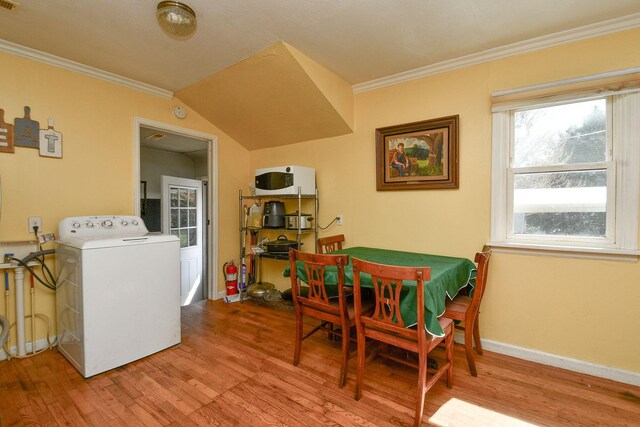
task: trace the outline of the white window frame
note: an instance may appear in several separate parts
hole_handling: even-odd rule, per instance
[[[626,93],[601,95],[579,96],[567,99],[565,94],[557,100],[548,97],[543,101],[532,100],[525,104],[518,102],[511,108],[503,106],[493,111],[492,160],[492,205],[491,238],[488,244],[498,251],[549,255],[638,261],[638,206],[640,199],[640,91]],[[603,238],[515,235],[511,233],[513,213],[513,172],[523,172],[526,168],[511,168],[511,155],[513,148],[513,121],[515,111],[609,97],[607,104],[607,115],[609,136],[607,158],[598,169],[607,169],[607,235]],[[573,170],[581,168],[594,169],[595,163],[581,165],[570,165],[567,169]]]

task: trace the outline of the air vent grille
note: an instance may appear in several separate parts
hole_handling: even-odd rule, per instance
[[[162,139],[166,137],[166,135],[158,132],[155,132],[145,137],[146,140],[155,141]],[[2,0],[0,0],[0,1],[4,1]]]

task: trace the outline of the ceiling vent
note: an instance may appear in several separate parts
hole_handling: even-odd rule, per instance
[[[0,0],[0,7],[1,7],[8,10],[12,10],[18,6],[20,4],[12,0]]]
[[[144,139],[152,141],[156,141],[162,139],[166,137],[166,135],[158,132],[155,132],[145,137]],[[6,1],[4,0],[0,0],[1,1]]]

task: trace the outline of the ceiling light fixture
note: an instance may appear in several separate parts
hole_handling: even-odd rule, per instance
[[[169,34],[174,36],[185,37],[191,35],[195,30],[197,25],[195,12],[188,6],[182,3],[175,1],[161,1],[157,6],[157,11],[156,16],[159,24],[162,29]]]
[[[15,1],[11,0],[0,0],[0,7],[1,7],[8,10],[12,10],[18,6],[21,5]]]

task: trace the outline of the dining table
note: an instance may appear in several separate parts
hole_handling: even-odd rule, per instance
[[[352,257],[372,262],[389,265],[415,267],[429,267],[431,271],[431,278],[424,285],[425,328],[431,335],[441,337],[444,333],[437,319],[445,312],[446,298],[453,299],[459,291],[469,285],[472,291],[475,281],[476,265],[467,258],[454,257],[359,246],[339,250],[329,253],[333,255],[344,254],[349,255],[349,261],[344,270],[345,277],[344,286],[353,286],[353,275]],[[403,287],[400,302],[400,311],[405,324],[408,328],[417,324],[416,281],[403,281]],[[337,288],[338,278],[337,267],[328,265],[325,269],[325,286]],[[360,281],[362,288],[373,288],[374,286],[370,275],[361,272]],[[297,276],[301,281],[306,283],[307,275],[303,264],[299,261],[296,266]],[[282,272],[285,277],[290,277],[290,264]]]

